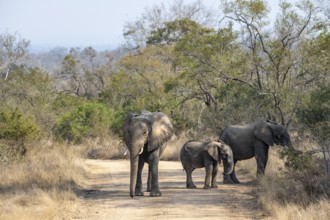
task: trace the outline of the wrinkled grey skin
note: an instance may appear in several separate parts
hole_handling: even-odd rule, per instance
[[[220,135],[219,139],[223,141],[230,146],[233,152],[234,160],[234,168],[233,172],[229,175],[224,174],[223,183],[239,183],[235,173],[235,165],[237,161],[249,159],[255,156],[257,164],[257,177],[264,174],[268,159],[268,154],[269,146],[278,145],[287,146],[291,146],[290,137],[285,127],[281,125],[271,122],[260,121],[252,124],[242,125],[231,125],[223,130],[223,131]]]
[[[161,196],[161,193],[159,189],[158,174],[158,167],[159,159],[166,146],[166,142],[173,136],[173,126],[169,117],[161,112],[154,112],[142,111],[140,114],[128,113],[125,119],[124,126],[124,139],[130,153],[130,195],[133,199],[134,196],[143,196],[142,185],[142,176],[141,176],[144,164],[145,163],[149,163],[149,171],[147,189],[150,193],[150,196]]]
[[[233,160],[233,156],[232,151],[229,146],[221,142],[209,141],[211,142],[193,141],[189,141],[183,145],[180,154],[181,162],[183,167],[186,172],[187,179],[186,180],[186,188],[197,188],[192,179],[192,173],[196,168],[200,168],[205,167],[206,174],[205,179],[204,189],[217,188],[217,181],[218,165],[222,159],[224,166],[224,173],[229,174],[233,171],[233,167],[234,165]],[[210,187],[211,175],[212,173],[212,182]]]

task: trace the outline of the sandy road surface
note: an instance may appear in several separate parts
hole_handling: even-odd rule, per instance
[[[70,219],[236,219],[260,219],[260,213],[256,208],[256,200],[252,191],[255,186],[253,182],[248,176],[239,171],[238,175],[242,183],[238,185],[224,185],[220,183],[218,189],[214,189],[208,190],[202,189],[204,179],[205,171],[202,169],[195,170],[193,174],[194,181],[199,189],[185,189],[185,175],[180,162],[160,161],[159,167],[160,189],[162,193],[162,197],[152,197],[146,192],[144,197],[129,198],[129,160],[87,160],[84,162],[88,175],[86,181],[82,185],[84,189],[79,196],[78,202],[75,206],[71,213],[68,213]],[[147,172],[147,166],[145,166],[143,176],[144,187],[146,186]]]

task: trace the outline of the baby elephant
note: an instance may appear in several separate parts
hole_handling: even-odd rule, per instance
[[[227,145],[222,142],[208,141],[210,142],[194,141],[189,141],[184,144],[181,150],[180,155],[182,165],[185,171],[187,176],[186,183],[186,188],[196,188],[196,186],[193,182],[192,177],[192,173],[196,168],[200,168],[205,167],[206,173],[205,180],[204,189],[217,188],[217,183],[216,179],[218,171],[218,165],[223,159],[224,169],[224,174],[230,174],[233,170],[233,164],[234,166],[233,158],[233,154],[231,148]],[[211,174],[212,172],[212,183],[210,187]]]

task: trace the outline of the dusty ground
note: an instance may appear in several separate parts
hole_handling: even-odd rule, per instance
[[[86,160],[85,165],[88,175],[86,182],[82,183],[83,189],[79,195],[78,203],[74,206],[72,212],[67,215],[64,219],[93,219],[202,219],[259,219],[263,216],[257,209],[256,199],[252,191],[256,185],[251,177],[242,171],[237,172],[242,184],[236,185],[224,185],[220,183],[218,189],[205,190],[203,188],[204,175],[205,171],[202,169],[195,170],[193,174],[194,181],[198,188],[196,189],[185,189],[185,175],[180,162],[160,161],[159,167],[160,189],[162,193],[162,197],[151,197],[146,192],[144,197],[129,198],[129,160]],[[147,167],[145,165],[143,179],[144,185],[146,185],[147,173]]]

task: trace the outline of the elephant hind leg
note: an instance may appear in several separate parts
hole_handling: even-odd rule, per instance
[[[186,188],[188,188],[192,189],[197,188],[192,179],[192,172],[195,170],[192,168],[185,168],[186,174]]]

